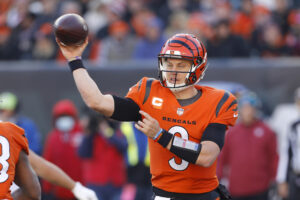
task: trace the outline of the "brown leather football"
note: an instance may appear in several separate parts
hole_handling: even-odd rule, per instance
[[[71,13],[72,14],[67,14],[63,15],[56,19],[54,23],[54,30],[56,38],[57,38],[62,45],[69,46],[79,45],[83,43],[88,35],[88,27],[85,21],[80,15]]]

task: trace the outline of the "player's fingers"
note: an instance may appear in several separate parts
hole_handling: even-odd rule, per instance
[[[146,118],[145,118],[141,121],[144,123],[148,125],[150,125],[152,123],[151,120],[150,120]]]
[[[150,120],[151,119],[153,118],[147,113],[142,110],[140,110],[139,113],[141,114],[146,118]]]
[[[137,123],[141,128],[144,128],[146,125],[144,122],[139,120]]]
[[[140,131],[142,131],[142,127],[137,123],[135,123],[135,128],[139,130]]]

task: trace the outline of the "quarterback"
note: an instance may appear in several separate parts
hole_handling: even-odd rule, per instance
[[[218,189],[219,184],[216,174],[216,159],[223,147],[225,132],[228,126],[233,126],[237,118],[237,102],[234,96],[228,92],[209,87],[196,85],[203,77],[207,66],[207,53],[203,44],[194,36],[190,34],[176,34],[166,41],[158,57],[159,80],[145,77],[132,87],[125,98],[102,94],[101,92],[84,67],[80,56],[89,41],[78,47],[63,46],[58,43],[63,54],[69,62],[76,85],[85,103],[91,108],[111,118],[122,121],[136,121],[135,127],[148,136],[150,155],[150,166],[154,196],[154,200],[200,200],[216,200],[222,197]]]

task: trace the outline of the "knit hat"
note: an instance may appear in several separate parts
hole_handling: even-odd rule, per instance
[[[18,99],[17,99],[16,95],[12,94],[14,93],[6,92],[4,92],[0,94],[0,109],[3,110],[8,110],[12,111],[16,109],[18,103]]]

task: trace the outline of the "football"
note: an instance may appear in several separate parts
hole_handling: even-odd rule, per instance
[[[88,27],[85,21],[80,15],[71,13],[73,14],[66,14],[61,16],[55,20],[54,25],[54,32],[56,37],[61,44],[67,46],[77,46],[82,44],[85,40],[88,35]]]

